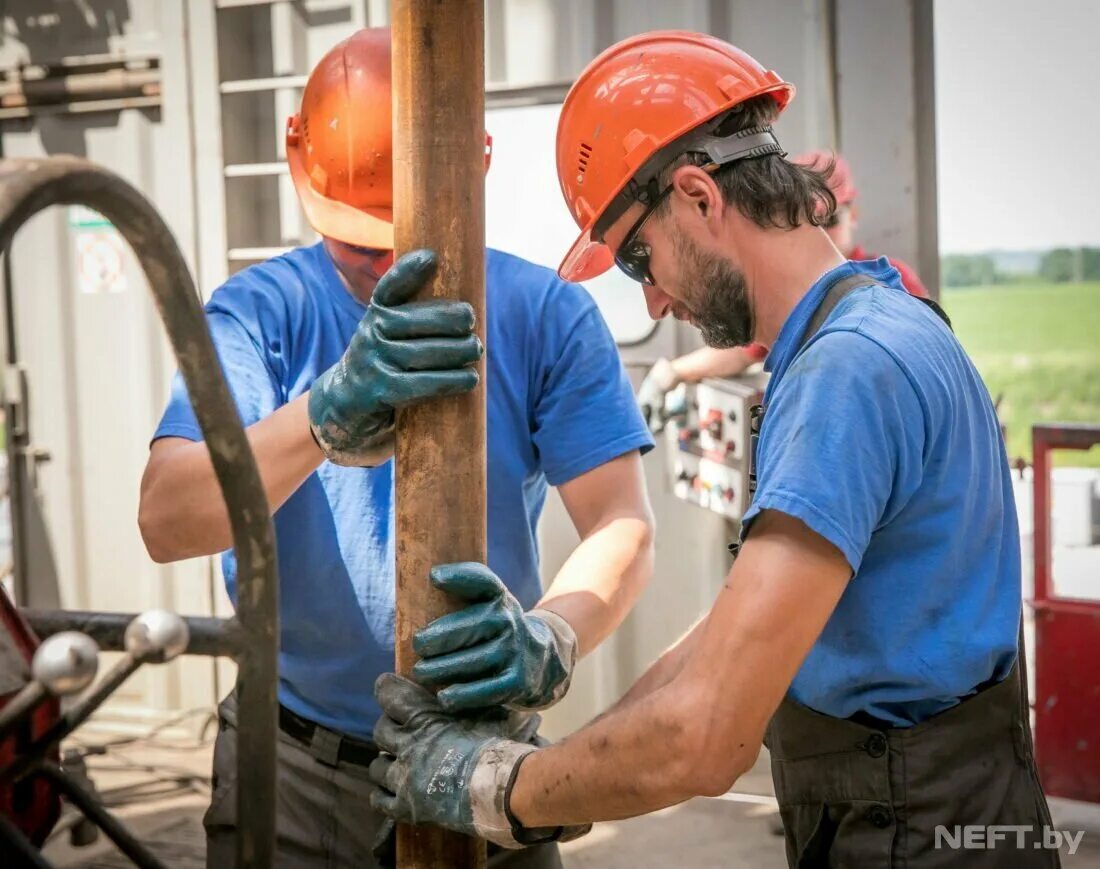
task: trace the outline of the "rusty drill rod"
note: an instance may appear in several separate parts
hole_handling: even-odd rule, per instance
[[[391,17],[393,37],[394,206],[396,255],[425,246],[438,252],[439,269],[424,297],[461,299],[473,305],[480,336],[484,342],[485,304],[484,176],[485,170],[484,97],[484,0],[393,0]],[[446,596],[429,586],[429,569],[437,563],[487,559],[486,516],[485,382],[483,361],[479,367],[483,382],[471,393],[407,408],[398,412],[396,444],[396,662],[398,672],[409,676],[415,658],[410,642],[415,631],[453,608]],[[485,843],[437,828],[402,826],[398,830],[397,863],[403,869],[462,869],[485,865]]]

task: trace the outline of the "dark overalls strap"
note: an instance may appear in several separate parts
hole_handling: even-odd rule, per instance
[[[862,287],[875,285],[880,282],[864,274],[856,273],[839,280],[829,289],[811,318],[808,325],[799,342],[800,349],[818,332],[839,302],[853,291]]]
[[[799,342],[799,350],[818,332],[830,314],[841,300],[856,289],[877,284],[877,281],[863,274],[857,273],[838,280],[827,292],[811,318]],[[757,451],[760,433],[766,407],[760,403],[750,408],[750,438],[748,488],[750,495],[756,492],[757,485]],[[735,554],[738,546],[734,545],[729,548]]]

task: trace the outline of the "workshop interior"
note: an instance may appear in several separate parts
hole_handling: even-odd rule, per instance
[[[768,867],[846,865],[1100,865],[1100,223],[1094,219],[1100,172],[1087,155],[1099,132],[1098,6],[1075,0],[658,0],[4,0],[0,5],[0,230],[3,357],[0,490],[0,866],[361,866]],[[873,391],[855,401],[804,371],[830,397],[802,418],[793,381],[826,317],[843,316],[874,281],[892,285],[891,301],[966,359],[982,394],[947,424],[986,458],[951,454],[973,497],[953,508],[943,487],[941,534],[976,552],[1008,527],[1003,609],[980,609],[962,576],[936,611],[935,644],[964,656],[1002,622],[1010,627],[996,678],[1022,682],[1012,739],[1045,818],[1026,864],[1007,851],[1029,815],[942,820],[934,849],[912,856],[900,799],[843,811],[814,801],[812,822],[788,804],[774,728],[726,790],[602,806],[601,815],[526,825],[516,814],[539,757],[563,757],[608,715],[626,728],[632,694],[665,651],[706,627],[768,538],[784,413],[807,421],[785,453],[844,456],[813,466],[818,488],[868,487],[893,431],[849,443],[844,409],[896,401]],[[758,270],[724,284],[699,264],[714,255],[676,177],[721,192],[723,172],[773,158],[819,182],[819,201],[798,221],[753,224],[747,209],[725,219],[748,245],[805,229],[842,262],[877,263],[815,315],[768,333]],[[425,626],[460,618],[470,643],[507,623],[523,695],[494,686],[493,715],[456,717],[521,749],[500,784],[502,831],[486,821],[484,745],[459,775],[443,761],[428,787],[459,794],[449,830],[415,790],[433,730],[414,735],[374,680],[394,669],[442,731],[452,724],[443,678],[415,687],[431,659]],[[701,292],[718,285],[757,311],[746,340],[710,351]],[[835,617],[853,618],[850,592],[890,554],[873,548],[915,494],[896,490],[868,525],[868,557],[852,568]],[[809,713],[891,734],[858,750],[898,774],[897,721],[829,710]],[[715,110],[775,97],[773,116],[728,138]],[[844,668],[814,650],[791,688],[802,701]],[[911,627],[906,593],[889,589],[861,623]],[[873,691],[913,668],[913,683],[954,684],[913,650]],[[284,803],[290,744],[317,770],[295,772],[295,800],[318,799],[316,817]],[[929,382],[955,389],[938,343],[912,349]],[[638,502],[597,475],[627,457]],[[396,344],[453,348],[400,371]],[[855,662],[865,653],[836,626],[818,639]],[[709,133],[685,165],[671,148],[701,122]],[[698,254],[690,278],[662,286],[685,246]],[[934,415],[925,399],[901,427],[910,439]],[[541,717],[522,738],[502,728],[510,713]],[[644,540],[635,545],[622,516],[639,504]],[[660,232],[677,219],[697,233],[668,240]],[[401,735],[376,745],[374,716]],[[986,521],[990,473],[1001,519]],[[924,524],[906,546],[935,549]],[[441,578],[443,563],[488,565]],[[754,134],[754,151],[721,144]],[[976,679],[971,709],[992,688]]]

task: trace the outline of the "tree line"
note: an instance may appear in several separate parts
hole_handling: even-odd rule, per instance
[[[1037,269],[1032,273],[1014,270],[1009,272],[999,268],[995,256],[988,254],[949,254],[941,258],[941,281],[944,286],[952,287],[1015,283],[1028,280],[1040,279],[1055,283],[1063,283],[1085,281],[1100,281],[1100,247],[1079,247],[1075,248],[1057,248],[1044,252],[1039,259]]]

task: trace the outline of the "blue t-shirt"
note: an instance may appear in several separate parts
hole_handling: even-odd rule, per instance
[[[488,438],[488,563],[527,609],[541,596],[536,531],[548,484],[558,486],[624,453],[653,447],[610,333],[591,297],[578,285],[562,282],[549,270],[492,249],[487,254],[486,366]],[[392,461],[374,469],[344,468],[324,462],[274,515],[281,582],[280,701],[294,712],[342,732],[369,739],[380,712],[372,692],[376,676],[394,668],[394,482]],[[238,273],[215,292],[206,309],[213,339],[244,425],[251,425],[307,391],[314,380],[340,358],[366,308],[345,289],[321,244],[295,250]],[[168,407],[154,437],[202,438],[182,381],[177,375]],[[229,596],[235,599],[236,564],[232,550],[222,555]]]
[[[978,373],[949,328],[925,304],[906,294],[897,271],[882,259],[839,265],[816,282],[784,324],[765,365],[771,373],[758,449],[758,491],[744,518],[745,534],[761,509],[778,510],[797,518],[844,553],[854,574],[828,623],[792,682],[791,697],[814,710],[842,719],[862,711],[900,727],[917,723],[958,703],[983,682],[1005,678],[1015,661],[1021,606],[1020,542],[1008,464],[994,407]],[[878,282],[847,294],[803,348],[798,345],[816,309],[834,282],[859,272]]]

